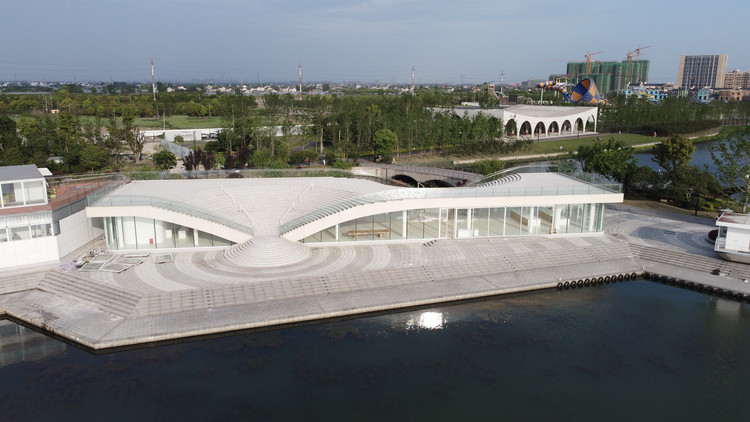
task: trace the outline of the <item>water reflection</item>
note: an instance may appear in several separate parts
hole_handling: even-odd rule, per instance
[[[444,327],[445,320],[442,312],[430,311],[420,313],[416,318],[411,318],[407,320],[406,325],[407,330],[414,329],[419,329],[434,330],[443,329]]]
[[[27,328],[6,320],[0,320],[0,368],[6,366],[21,362],[28,362],[38,360],[63,353],[66,349],[66,345],[63,343]]]
[[[708,296],[707,299],[708,305],[708,309],[712,310],[716,316],[721,317],[722,320],[729,321],[739,321],[742,315],[744,307],[742,303],[725,299],[714,297],[716,296]]]

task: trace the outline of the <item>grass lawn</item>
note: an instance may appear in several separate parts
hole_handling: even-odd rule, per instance
[[[530,151],[526,152],[520,152],[514,155],[545,154],[557,152],[575,151],[579,145],[592,143],[596,137],[591,135],[590,137],[573,138],[555,141],[548,141],[534,142]],[[659,139],[648,136],[632,134],[614,134],[612,135],[600,135],[601,141],[606,141],[611,138],[622,141],[627,145],[631,146],[650,143],[659,142]],[[561,150],[560,146],[564,147]]]
[[[537,155],[575,151],[579,145],[590,144],[595,140],[596,136],[586,136],[586,137],[566,139],[551,141],[534,142],[529,150],[519,151],[513,154],[506,155],[502,157],[524,156]],[[403,156],[400,161],[406,163],[412,163],[420,165],[433,165],[437,167],[449,167],[453,161],[470,161],[489,158],[499,158],[500,154],[478,154],[473,156],[456,156],[452,155],[440,156],[430,156],[420,157],[414,155],[410,157]],[[620,140],[630,146],[647,144],[658,142],[660,139],[649,136],[630,134],[615,134],[613,135],[600,135],[600,138],[605,141],[612,137],[616,140]]]

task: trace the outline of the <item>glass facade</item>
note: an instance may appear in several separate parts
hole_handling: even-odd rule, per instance
[[[45,180],[31,180],[29,181],[1,183],[0,188],[0,208],[45,204],[47,202]]]
[[[441,208],[408,210],[375,215],[348,221],[328,228],[303,239],[303,243],[404,240],[411,239],[444,239],[562,234],[578,234],[603,232],[605,205],[596,203],[536,206],[487,208]]]
[[[230,246],[234,243],[220,237],[185,226],[164,221],[139,217],[104,217],[104,223],[107,248],[111,250],[139,250],[205,247],[215,247]]]

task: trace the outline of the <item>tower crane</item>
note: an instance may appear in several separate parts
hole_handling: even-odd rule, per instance
[[[592,63],[591,56],[604,53],[604,51],[602,51],[594,53],[590,53],[590,51],[589,50],[585,56],[585,57],[588,64],[588,68],[587,73],[591,74],[591,69]]]
[[[626,56],[628,61],[628,69],[627,80],[629,85],[631,82],[631,74],[633,58],[633,54],[636,54],[636,63],[638,63],[641,52],[641,50],[652,47],[650,46],[646,46],[642,47],[639,45],[636,49],[627,53],[626,52]]]

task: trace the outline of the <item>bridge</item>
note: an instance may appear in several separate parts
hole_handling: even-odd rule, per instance
[[[429,167],[377,163],[360,161],[360,166],[352,169],[355,174],[359,174],[378,177],[386,179],[397,180],[413,186],[428,186],[451,187],[463,186],[467,183],[480,180],[483,176],[478,174],[462,171]]]

